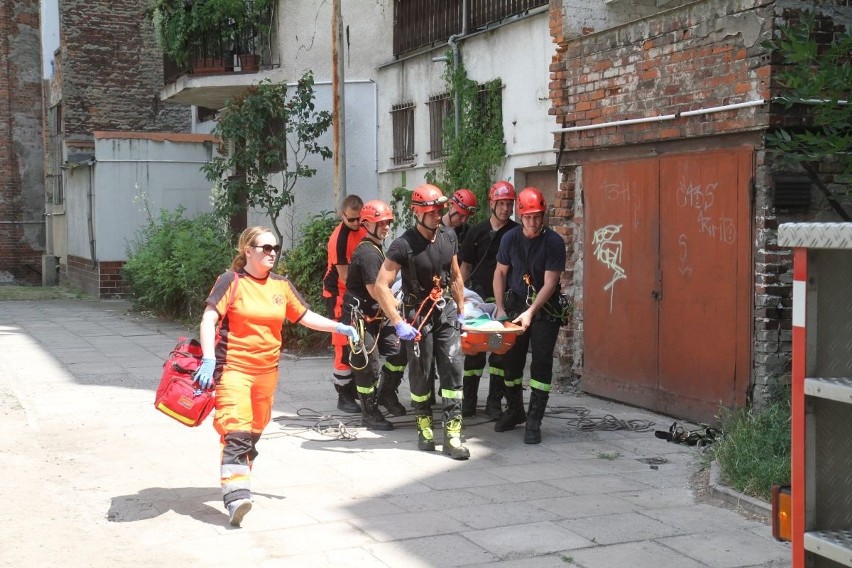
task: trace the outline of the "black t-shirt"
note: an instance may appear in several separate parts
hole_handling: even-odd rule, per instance
[[[412,294],[418,299],[423,299],[434,287],[433,276],[439,276],[441,280],[441,286],[446,288],[448,284],[452,259],[458,252],[458,245],[455,232],[443,226],[439,226],[435,241],[431,242],[422,236],[414,227],[405,231],[402,236],[393,241],[387,252],[386,257],[401,266],[402,284],[402,289],[405,294]]]
[[[376,313],[378,304],[370,295],[366,285],[375,285],[376,278],[385,257],[380,247],[368,238],[364,238],[354,250],[348,269],[347,284],[347,292],[358,299],[362,310],[368,314]]]
[[[468,262],[471,266],[471,274],[467,286],[485,299],[493,297],[493,278],[497,263],[496,259],[500,243],[504,235],[511,229],[518,225],[515,221],[511,220],[497,231],[492,230],[490,219],[472,227],[459,248],[459,262]]]
[[[502,238],[497,256],[497,262],[509,266],[508,283],[508,288],[525,299],[527,292],[527,287],[523,280],[523,275],[530,269],[534,288],[539,291],[544,283],[544,271],[557,271],[561,272],[565,270],[566,256],[564,240],[559,235],[549,228],[545,228],[538,237],[531,239],[523,236],[523,226],[518,226],[506,233]]]

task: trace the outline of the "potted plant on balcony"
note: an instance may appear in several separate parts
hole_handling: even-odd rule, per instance
[[[274,0],[154,0],[148,12],[154,25],[157,40],[165,55],[184,68],[189,67],[195,72],[223,72],[234,65],[233,56],[237,56],[241,65],[250,66],[258,36],[269,28],[268,20]]]

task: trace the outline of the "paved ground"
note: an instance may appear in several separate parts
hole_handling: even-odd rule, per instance
[[[473,458],[465,463],[417,450],[412,417],[397,418],[393,433],[367,433],[346,416],[331,417],[336,402],[329,379],[330,359],[283,359],[274,419],[263,436],[254,472],[254,507],[239,530],[230,528],[221,505],[218,484],[218,443],[210,422],[196,429],[186,428],[155,411],[152,403],[162,361],[181,332],[176,326],[127,314],[124,302],[59,300],[0,302],[0,461],[4,475],[0,513],[0,566],[132,567],[173,566],[346,567],[491,566],[514,567],[661,568],[789,566],[789,546],[772,540],[768,526],[696,494],[691,482],[698,460],[693,449],[655,439],[652,429],[666,429],[673,419],[575,393],[553,395],[540,446],[523,445],[523,429],[498,434],[483,418],[468,420],[464,429]],[[591,416],[655,422],[650,431],[579,431],[570,424],[582,408]]]

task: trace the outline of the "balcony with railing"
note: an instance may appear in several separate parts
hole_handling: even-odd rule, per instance
[[[274,60],[273,3],[266,0],[245,0],[242,11],[234,14],[218,12],[201,17],[195,10],[208,10],[211,3],[186,1],[154,20],[161,43],[164,47],[163,67],[164,87],[160,96],[164,100],[218,109],[223,107],[228,99],[239,94],[260,80],[259,74],[278,66]],[[165,18],[174,18],[178,24],[170,22]],[[163,4],[174,0],[158,0]]]

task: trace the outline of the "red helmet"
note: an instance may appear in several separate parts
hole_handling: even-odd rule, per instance
[[[421,184],[414,189],[411,203],[412,209],[415,213],[420,214],[435,211],[440,211],[445,207],[448,200],[439,188],[431,184]]]
[[[393,221],[393,212],[388,204],[380,200],[371,200],[364,204],[360,213],[360,219],[361,223],[367,221],[371,222],[388,221]]]
[[[474,193],[468,189],[462,188],[455,191],[451,199],[451,203],[454,209],[461,215],[468,216],[475,214],[478,210],[478,202]]]
[[[547,205],[543,195],[541,191],[534,187],[527,187],[521,191],[517,198],[516,211],[518,215],[523,215],[537,213],[542,213],[546,211]]]
[[[498,181],[492,185],[489,191],[489,201],[504,200],[515,200],[516,198],[515,188],[509,181]]]

